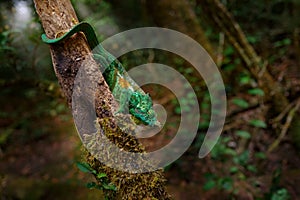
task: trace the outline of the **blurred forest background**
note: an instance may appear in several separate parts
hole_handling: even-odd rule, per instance
[[[198,41],[211,55],[217,64],[225,83],[228,101],[226,121],[222,135],[211,153],[203,159],[198,159],[198,151],[209,123],[210,113],[210,100],[208,91],[201,77],[188,62],[173,54],[157,50],[139,50],[124,55],[120,59],[127,69],[144,63],[155,62],[172,66],[189,80],[197,94],[201,111],[201,118],[197,136],[193,144],[181,158],[165,168],[168,192],[176,199],[264,199],[277,200],[300,199],[300,158],[299,154],[300,142],[300,103],[299,99],[300,81],[300,0],[224,0],[220,2],[213,0],[161,0],[157,1],[141,0],[106,1],[102,0],[74,0],[73,5],[81,21],[85,20],[95,26],[100,40],[125,30],[146,26],[158,26],[174,29],[186,34]],[[33,2],[18,0],[0,1],[0,108],[0,198],[4,200],[18,199],[99,199],[100,191],[87,189],[85,185],[92,177],[80,172],[74,163],[82,159],[81,142],[74,127],[71,113],[62,94],[53,70],[48,46],[42,43],[40,37],[43,31],[34,10]],[[148,85],[143,88],[150,93],[155,102],[162,104],[168,112],[167,122],[160,135],[143,142],[150,148],[158,148],[169,142],[176,132],[180,118],[180,109],[189,109],[180,106],[172,94],[156,85]],[[185,105],[193,104],[186,95]]]

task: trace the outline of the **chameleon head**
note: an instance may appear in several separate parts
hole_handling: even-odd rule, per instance
[[[153,126],[158,125],[159,122],[157,121],[156,114],[153,108],[153,105],[151,97],[150,98],[149,94],[143,94],[140,92],[136,91],[135,93],[134,91],[129,100],[129,109],[131,114],[140,121],[144,124],[147,125]]]

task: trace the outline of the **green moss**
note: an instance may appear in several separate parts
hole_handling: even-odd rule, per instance
[[[162,173],[162,170],[158,170],[153,172],[134,174],[117,170],[109,167],[103,164],[88,152],[86,159],[90,166],[98,172],[96,173],[106,173],[109,181],[117,187],[117,191],[105,191],[106,196],[110,199],[138,199],[136,200],[145,199],[170,199],[169,195],[166,192],[164,186],[165,180]],[[131,135],[125,133],[115,125],[115,119],[109,118],[99,119],[98,120],[100,126],[98,133],[93,136],[89,135],[85,135],[85,141],[88,149],[95,149],[92,154],[101,157],[103,163],[116,162],[111,159],[116,156],[114,151],[109,151],[109,149],[99,149],[102,145],[98,145],[101,138],[101,129],[105,133],[106,137],[116,145],[125,151],[132,152],[145,152],[144,147],[140,145],[137,139]],[[140,159],[136,159],[120,161],[125,163],[118,163],[125,166],[129,164],[138,164],[143,169],[151,169],[152,164],[142,158]],[[135,126],[131,123],[126,123],[126,131],[134,131]],[[130,116],[123,116],[125,121],[129,120]],[[100,180],[95,177],[100,185]]]

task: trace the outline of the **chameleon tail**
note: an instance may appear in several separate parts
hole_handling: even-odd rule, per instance
[[[75,34],[75,33],[82,32],[84,33],[87,39],[87,41],[91,49],[93,49],[98,46],[99,42],[96,36],[95,32],[93,28],[89,23],[85,22],[82,22],[77,24],[66,33],[60,37],[58,38],[50,39],[45,35],[47,34],[42,34],[41,39],[42,37],[42,41],[48,44],[55,44],[60,42],[67,38],[68,38]]]

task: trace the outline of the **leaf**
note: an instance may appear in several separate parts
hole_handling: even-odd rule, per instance
[[[230,168],[230,173],[234,173],[238,172],[239,168],[238,170],[238,167],[234,166]]]
[[[249,43],[253,44],[257,42],[259,40],[254,36],[248,36],[247,39],[249,42]]]
[[[287,38],[285,39],[281,42],[285,45],[290,45],[292,42],[290,38]]]
[[[10,128],[8,128],[8,129],[3,131],[0,135],[0,145],[5,144],[10,136],[13,132],[14,129]]]
[[[263,90],[258,88],[256,88],[248,90],[248,93],[252,95],[264,96],[264,91]]]
[[[272,194],[271,199],[272,200],[289,200],[290,198],[289,192],[284,188],[282,188],[276,191],[276,192]]]
[[[236,130],[236,135],[242,138],[248,139],[251,138],[251,134],[249,132],[242,130],[238,130],[237,132]]]
[[[255,173],[256,171],[257,173],[257,168],[253,165],[249,165],[246,167],[247,169],[248,170]]]
[[[236,155],[236,151],[232,149],[228,148],[225,148],[224,150],[224,154],[234,156]]]
[[[106,173],[98,173],[97,176],[98,179],[100,179],[108,176],[107,175]]]
[[[223,66],[223,70],[226,71],[230,71],[234,69],[235,69],[236,65],[229,63],[231,64],[227,64]]]
[[[228,177],[224,177],[226,178],[221,178],[218,180],[218,184],[221,188],[226,190],[228,191],[232,189],[233,187],[233,182],[232,178]]]
[[[180,114],[181,113],[181,109],[180,106],[176,106],[174,111],[176,114]]]
[[[257,119],[252,119],[254,120],[249,121],[249,124],[256,127],[261,128],[267,128],[267,126],[265,122],[261,120]]]
[[[239,155],[233,158],[234,163],[244,166],[246,166],[247,162],[248,164],[249,156],[249,151],[247,150],[245,151]]]
[[[95,188],[97,184],[94,182],[88,182],[86,185],[87,188],[90,189]]]
[[[254,154],[256,158],[262,159],[266,159],[266,154],[262,152],[259,152]]]
[[[278,41],[274,43],[274,47],[278,47],[290,45],[291,44],[291,40],[289,38],[285,38],[285,39]]]
[[[93,173],[95,174],[96,172],[93,168],[92,169],[88,163],[78,162],[76,162],[76,164],[80,171],[84,172],[85,173]]]
[[[240,107],[244,108],[248,108],[249,106],[248,102],[243,99],[239,98],[234,98],[232,101],[233,103]]]
[[[250,83],[251,79],[251,77],[249,76],[242,76],[239,81],[240,84],[246,84]]]
[[[204,190],[209,190],[215,187],[216,186],[216,182],[214,180],[210,180],[206,182],[203,187]]]
[[[102,183],[103,188],[109,190],[117,191],[116,185],[115,187],[113,184],[110,184]]]
[[[234,48],[231,46],[227,46],[229,47],[225,48],[224,53],[225,56],[228,56],[233,54],[234,52]]]

